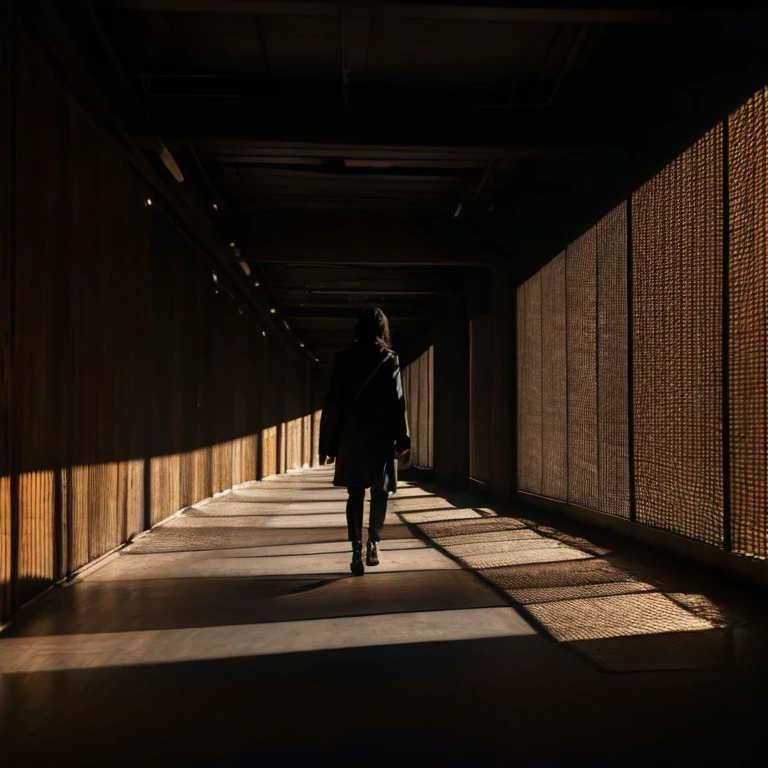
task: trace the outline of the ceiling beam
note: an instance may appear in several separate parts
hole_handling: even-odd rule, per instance
[[[302,212],[304,213],[262,215],[251,220],[249,232],[243,232],[238,240],[242,260],[265,263],[320,265],[329,264],[392,266],[480,266],[492,264],[500,255],[498,246],[488,244],[474,235],[466,226],[450,216],[444,218],[364,214]]]
[[[675,14],[670,10],[647,8],[626,8],[618,4],[607,4],[603,7],[581,8],[549,7],[520,7],[514,4],[497,3],[485,6],[478,4],[387,3],[361,2],[354,3],[263,0],[95,0],[94,7],[127,10],[165,12],[199,12],[294,16],[325,18],[371,18],[449,20],[533,23],[643,24],[667,23],[675,19]]]
[[[402,289],[388,290],[380,290],[374,286],[370,288],[338,289],[316,289],[294,288],[279,288],[275,289],[276,293],[293,295],[316,296],[349,296],[372,297],[388,296],[392,297],[411,296],[428,296],[451,295],[447,292],[438,290],[406,290]]]
[[[332,143],[277,141],[260,141],[252,138],[238,139],[213,138],[196,142],[195,147],[201,154],[223,163],[252,160],[256,162],[285,162],[298,165],[297,160],[321,164],[323,159],[343,158],[363,162],[367,160],[389,162],[406,167],[434,167],[483,167],[492,157],[515,158],[528,151],[533,156],[538,156],[547,151],[532,144],[528,146],[490,145],[481,143],[475,146],[425,145],[401,145],[394,147],[387,144],[342,144],[337,141]],[[187,148],[186,140],[167,138],[164,143],[172,150]],[[147,148],[154,148],[154,141],[145,140]]]
[[[153,125],[170,149],[179,142],[209,143],[213,140],[228,143],[308,143],[342,145],[389,145],[394,155],[407,146],[433,147],[432,156],[439,156],[440,146],[469,148],[486,147],[486,160],[490,155],[490,147],[501,147],[501,156],[596,150],[624,146],[628,142],[626,116],[608,107],[592,110],[544,107],[428,107],[416,105],[355,106],[336,108],[326,102],[321,106],[295,101],[278,101],[263,109],[244,109],[240,100],[187,97],[171,97],[153,101],[151,111]]]
[[[326,304],[314,304],[310,306],[305,303],[304,306],[292,306],[286,314],[294,324],[300,323],[303,328],[305,319],[308,323],[314,321],[330,321],[349,320],[353,322],[358,318],[360,311],[357,307],[343,306],[330,306]],[[416,309],[412,307],[390,307],[384,311],[391,322],[395,321],[399,323],[418,324],[427,323],[430,319],[427,313],[418,314]]]

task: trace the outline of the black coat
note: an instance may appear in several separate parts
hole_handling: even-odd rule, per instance
[[[321,460],[327,456],[336,458],[334,485],[348,487],[379,487],[387,491],[394,491],[396,487],[395,453],[410,448],[410,440],[405,399],[403,391],[399,361],[394,353],[375,344],[356,344],[337,355],[321,419],[319,451]],[[362,385],[375,369],[376,371],[357,399],[355,398]]]

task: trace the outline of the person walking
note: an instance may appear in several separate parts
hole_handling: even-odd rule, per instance
[[[407,456],[411,445],[399,360],[391,346],[389,323],[383,311],[376,306],[362,311],[356,326],[354,344],[336,356],[321,418],[319,448],[321,464],[335,463],[333,485],[346,487],[349,494],[346,505],[348,537],[352,544],[351,572],[356,576],[363,575],[362,544],[363,513],[366,489],[370,488],[370,509],[365,564],[372,567],[379,564],[377,546],[386,515],[388,497],[396,491],[397,477],[396,458]]]

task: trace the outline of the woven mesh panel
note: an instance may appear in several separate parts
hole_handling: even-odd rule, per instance
[[[732,545],[735,552],[762,557],[768,556],[768,491],[766,409],[767,322],[766,293],[766,199],[768,164],[766,157],[768,96],[763,89],[729,119],[729,137],[730,264],[729,269],[730,329],[729,351],[731,491]]]
[[[637,520],[712,544],[723,544],[722,425],[722,127],[711,131],[635,193],[633,200],[633,296],[635,465]]]
[[[539,273],[518,288],[517,307],[518,400],[518,489],[540,495],[542,487],[542,392],[541,379],[542,375],[541,338],[541,278]]]
[[[627,208],[624,202],[603,218],[597,225],[597,255],[598,265],[597,313],[598,333],[597,337],[598,449],[599,485],[599,509],[606,513],[626,517],[630,515],[628,430],[627,325]]]
[[[542,336],[542,495],[566,501],[568,492],[568,431],[567,408],[566,317],[565,253],[558,256],[541,270]]]
[[[568,480],[568,501],[585,507],[598,508],[597,398],[596,329],[596,256],[597,234],[594,226],[571,244],[566,253],[567,349],[567,363],[568,451],[569,457]]]
[[[427,432],[427,453],[425,461],[425,466],[430,467],[434,467],[434,348],[432,345],[427,352],[427,371],[429,378],[429,395],[427,413],[429,428]]]
[[[491,423],[490,400],[488,395],[489,383],[492,374],[491,365],[491,317],[489,313],[481,313],[472,318],[470,323],[470,473],[472,478],[482,482],[488,482],[490,478],[490,433]]]

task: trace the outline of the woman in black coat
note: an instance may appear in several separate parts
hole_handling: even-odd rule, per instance
[[[348,537],[352,544],[351,570],[356,576],[364,573],[362,558],[362,526],[365,490],[371,488],[371,499],[366,557],[366,565],[379,565],[377,546],[386,514],[388,496],[396,490],[396,457],[405,455],[411,449],[405,401],[398,358],[392,350],[388,320],[380,308],[368,308],[361,314],[356,327],[354,345],[340,353],[336,359],[321,419],[319,452],[321,463],[335,462],[334,485],[347,487],[349,495],[346,507]]]

